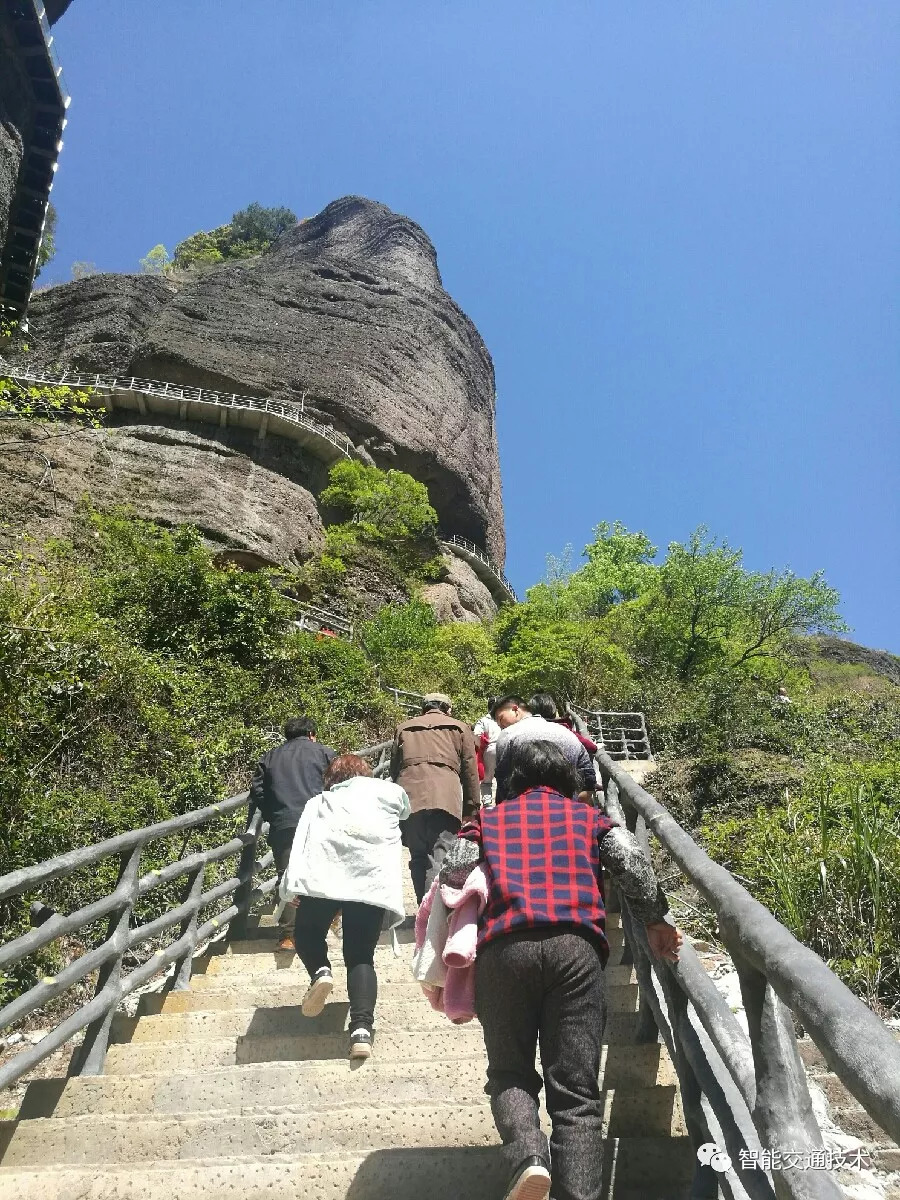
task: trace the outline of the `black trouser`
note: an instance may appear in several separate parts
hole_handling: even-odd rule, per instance
[[[602,1185],[602,1106],[598,1079],[606,1009],[605,981],[598,952],[592,940],[572,932],[528,931],[502,936],[480,948],[475,963],[476,1012],[483,1028],[488,1058],[488,1093],[510,1175],[527,1156],[536,1155],[548,1160],[547,1140],[540,1128],[538,1100],[542,1082],[534,1067],[538,1039],[552,1133],[550,1144],[553,1200],[600,1200]]]
[[[348,902],[303,896],[297,909],[294,935],[297,952],[311,978],[319,968],[331,965],[328,957],[326,936],[331,923],[338,912],[342,913],[343,958],[347,971],[347,983],[350,1006],[350,1031],[362,1027],[372,1031],[377,993],[377,979],[374,966],[374,952],[382,927],[385,909],[358,902]]]
[[[278,829],[274,831],[270,830],[268,837],[269,845],[273,853],[274,862],[278,873],[279,884],[288,865],[296,827]],[[288,904],[283,910],[278,923],[279,933],[283,936],[291,934],[294,926],[295,908]]]
[[[442,841],[442,835],[455,836],[461,825],[460,819],[443,810],[437,809],[424,809],[413,813],[403,824],[403,840],[410,852],[410,874],[419,905],[427,892],[446,853],[447,840]]]

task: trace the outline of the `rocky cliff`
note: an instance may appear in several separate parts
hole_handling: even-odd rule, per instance
[[[344,432],[380,465],[402,468],[426,484],[443,527],[482,545],[501,566],[505,547],[494,407],[494,379],[491,358],[476,328],[443,289],[434,247],[420,226],[380,204],[355,196],[336,201],[283,235],[265,254],[171,281],[144,277],[104,275],[57,287],[34,297],[30,313],[33,359],[45,366],[141,376],[270,398],[293,405]]]
[[[494,382],[491,359],[475,327],[442,288],[434,247],[418,225],[369,200],[346,197],[286,233],[266,253],[251,259],[169,277],[98,275],[35,295],[30,311],[28,367],[144,377],[274,399],[347,433],[362,458],[401,468],[426,484],[444,529],[475,541],[503,564],[504,532],[494,415]],[[169,523],[192,522],[215,544],[267,562],[296,563],[322,548],[323,528],[316,498],[327,482],[327,465],[293,440],[225,423],[214,410],[201,420],[174,407],[169,413],[112,410],[102,431],[20,426],[0,450],[0,518],[39,535],[58,532],[83,494],[101,503],[129,501],[139,514]],[[445,576],[428,597],[443,620],[481,620],[497,609],[490,593],[465,562],[448,559]]]

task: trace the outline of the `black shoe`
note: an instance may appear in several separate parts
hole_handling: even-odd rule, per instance
[[[521,1163],[513,1175],[502,1200],[545,1200],[549,1195],[551,1183],[550,1173],[543,1159],[537,1156],[531,1156]]]
[[[351,1033],[350,1044],[350,1055],[351,1059],[366,1059],[371,1056],[373,1039],[371,1031],[361,1027],[356,1029]]]

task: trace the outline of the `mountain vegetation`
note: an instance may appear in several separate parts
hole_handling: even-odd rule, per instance
[[[209,231],[200,231],[185,239],[176,246],[172,262],[176,268],[185,269],[213,265],[231,260],[246,258],[261,253],[282,233],[298,223],[296,215],[286,207],[265,207],[255,202],[235,213],[229,223]]]
[[[275,742],[285,716],[303,710],[318,718],[323,739],[345,750],[388,736],[399,715],[382,686],[453,694],[460,716],[474,720],[501,689],[528,694],[540,687],[583,706],[645,711],[658,764],[652,789],[709,848],[869,1000],[890,1007],[900,998],[900,687],[870,671],[848,679],[818,675],[814,636],[842,631],[838,596],[822,577],[748,570],[739,551],[699,530],[660,556],[644,534],[602,522],[577,566],[567,551],[521,604],[505,606],[490,624],[440,624],[416,590],[440,563],[435,518],[425,487],[402,473],[342,462],[320,500],[331,519],[323,552],[299,569],[246,572],[216,565],[214,554],[192,527],[162,528],[120,509],[100,513],[85,505],[70,540],[27,545],[8,530],[0,570],[0,780],[9,814],[0,831],[0,873],[207,803],[245,787],[254,758]],[[359,560],[401,582],[409,601],[386,605],[359,627],[354,643],[300,632],[292,622],[298,599],[332,603],[341,579]],[[44,901],[72,910],[93,883],[74,876],[51,886]],[[27,912],[13,900],[0,913],[7,930],[25,927]],[[710,915],[688,896],[684,915],[714,936]]]

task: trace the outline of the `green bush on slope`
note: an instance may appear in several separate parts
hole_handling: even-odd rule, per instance
[[[302,710],[318,718],[322,738],[346,750],[389,732],[395,713],[377,684],[373,667],[361,649],[336,639],[319,641],[290,627],[294,606],[281,592],[285,581],[274,574],[218,570],[194,529],[165,530],[118,510],[107,514],[85,511],[71,543],[53,542],[37,551],[20,548],[5,552],[0,571],[0,787],[6,799],[5,820],[0,827],[0,875],[85,844],[196,808],[245,787],[256,756],[278,739],[284,717]],[[73,911],[95,892],[96,876],[51,883],[40,898],[63,911]],[[25,899],[0,904],[0,919],[8,936],[26,926]],[[36,965],[23,964],[10,983],[15,987]],[[195,835],[193,849],[213,833]]]

